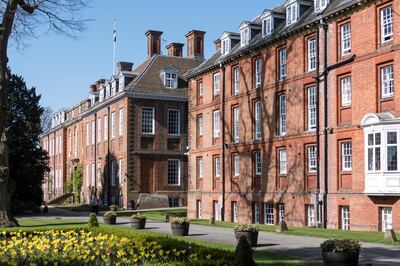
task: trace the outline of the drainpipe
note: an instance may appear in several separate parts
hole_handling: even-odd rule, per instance
[[[56,155],[56,143],[57,145],[56,136],[56,131],[54,131],[53,134],[53,154],[52,152],[53,158],[53,197],[56,198]]]
[[[328,131],[327,133],[328,127],[328,99],[327,101],[328,93],[328,70],[327,72],[328,65],[327,58],[328,46],[327,42],[328,38],[327,36],[328,32],[328,25],[324,20],[322,24],[324,32],[324,71],[323,75],[324,83],[323,93],[324,95],[323,100],[324,98],[324,124],[323,133],[324,139],[323,137],[324,147],[324,195],[323,204],[324,208],[323,215],[323,224],[324,228],[327,228],[327,205],[328,183]]]
[[[97,144],[98,146],[97,139],[98,128],[97,119],[97,113],[95,113],[94,116],[94,128],[95,126],[94,132],[95,130],[94,139],[94,159],[95,171],[94,175],[95,177],[94,182],[95,180],[94,189],[94,197],[97,197],[97,161]]]
[[[226,181],[225,170],[225,69],[226,71],[225,65],[221,63],[220,66],[222,70],[222,90],[221,107],[222,127],[222,151],[221,155],[222,163],[222,198],[221,217],[221,221],[225,221],[225,185]]]
[[[111,192],[110,188],[111,186],[110,182],[111,180],[110,153],[110,107],[108,107],[107,110],[107,151],[107,177],[108,175],[107,182],[107,191],[108,205],[110,205],[111,199]]]
[[[319,24],[316,28],[316,43],[317,41],[316,52],[317,55],[316,60],[316,65],[317,75],[315,79],[316,83],[316,136],[315,134],[316,140],[316,144],[317,150],[316,148],[317,168],[316,174],[317,184],[317,188],[315,196],[316,198],[314,208],[316,211],[317,223],[319,222],[321,215],[319,207],[320,184],[320,99],[319,95],[320,85],[320,77],[319,79],[320,71],[320,27]]]

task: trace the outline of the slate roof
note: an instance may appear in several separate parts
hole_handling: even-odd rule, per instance
[[[280,40],[299,31],[303,30],[312,25],[319,23],[320,19],[336,15],[336,14],[349,9],[360,4],[360,3],[371,2],[371,0],[331,0],[329,4],[324,11],[320,13],[316,13],[312,4],[293,25],[286,26],[286,19],[276,27],[271,35],[263,37],[261,32],[254,36],[248,45],[241,47],[240,42],[232,48],[228,54],[221,56],[220,51],[215,52],[211,57],[194,69],[192,69],[184,74],[187,79],[206,72],[218,67],[223,62],[227,62],[243,55],[251,51]],[[285,8],[283,4],[272,9],[273,12],[285,13]],[[253,22],[260,22],[260,16],[257,16]]]

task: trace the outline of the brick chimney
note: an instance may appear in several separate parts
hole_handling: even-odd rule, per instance
[[[222,40],[218,39],[214,41],[215,46],[216,50],[217,51],[221,49],[221,41]]]
[[[116,66],[117,66],[117,68],[118,72],[127,71],[132,71],[133,63],[129,62],[118,62]]]
[[[183,48],[184,44],[180,43],[172,43],[166,46],[166,47],[168,51],[168,56],[172,56],[181,57],[183,56]]]
[[[187,56],[190,58],[199,58],[203,59],[204,57],[204,36],[206,32],[203,31],[193,30],[191,31],[185,35],[187,39]]]
[[[147,37],[147,43],[148,53],[148,57],[150,57],[156,54],[161,54],[161,36],[163,32],[160,31],[150,30],[145,33],[145,34]]]

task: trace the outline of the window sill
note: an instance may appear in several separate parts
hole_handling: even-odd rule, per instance
[[[312,130],[308,130],[304,131],[304,134],[308,135],[313,134],[317,133],[316,132],[316,129],[310,129]]]
[[[179,135],[168,135],[168,138],[175,139],[180,139],[181,137],[180,133]]]
[[[394,100],[394,95],[389,95],[391,96],[384,97],[382,96],[383,97],[379,100],[382,102],[385,102]]]
[[[153,138],[155,135],[156,134],[142,133],[141,132],[141,137]]]
[[[168,187],[179,187],[182,186],[178,184],[176,185],[172,184],[168,184]]]

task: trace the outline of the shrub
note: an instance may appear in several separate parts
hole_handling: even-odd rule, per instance
[[[174,217],[170,219],[170,222],[173,224],[180,224],[189,223],[189,219],[185,217]]]
[[[142,220],[144,219],[145,221],[146,217],[140,213],[135,213],[137,214],[133,214],[131,217],[131,220]]]
[[[104,217],[117,217],[117,213],[112,211],[107,211],[109,212],[105,212]]]
[[[89,216],[89,220],[88,224],[89,228],[96,227],[100,226],[99,225],[97,217],[94,213],[91,213]]]
[[[235,224],[234,231],[237,232],[257,232],[259,231],[259,227],[252,224],[237,224],[236,226]]]
[[[251,248],[249,244],[244,236],[243,235],[240,239],[235,251],[234,258],[235,265],[242,266],[251,266],[256,265],[254,260],[253,259],[253,253]]]
[[[325,241],[320,245],[322,251],[327,252],[342,252],[359,253],[361,246],[358,241],[353,240],[349,239],[329,239]]]

